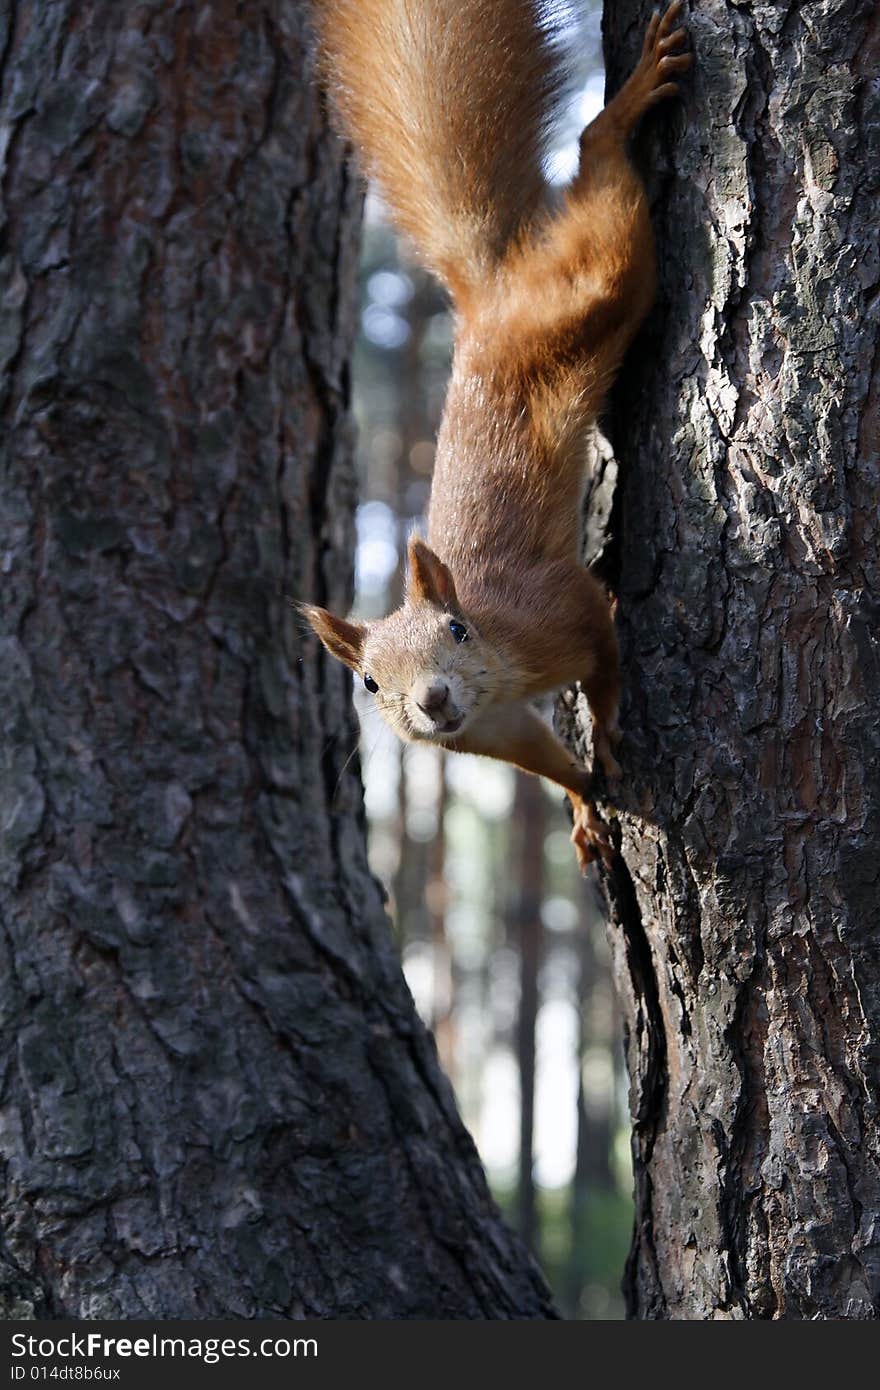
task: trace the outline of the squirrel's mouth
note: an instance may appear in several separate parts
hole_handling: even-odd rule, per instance
[[[461,727],[464,721],[464,715],[457,715],[456,717],[446,720],[438,725],[439,732],[446,734],[452,734],[458,731]]]
[[[465,714],[461,712],[448,715],[444,713],[428,714],[420,709],[417,714],[413,712],[410,716],[410,723],[422,738],[439,738],[452,736],[460,730],[465,722]]]

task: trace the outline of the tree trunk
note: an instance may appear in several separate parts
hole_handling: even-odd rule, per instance
[[[880,705],[877,420],[878,11],[868,0],[822,0],[808,6],[704,2],[688,17],[697,61],[680,108],[659,111],[645,131],[640,160],[649,173],[661,273],[659,305],[625,366],[609,422],[623,481],[617,509],[619,621],[625,676],[621,858],[608,880],[617,983],[626,1008],[638,1215],[625,1289],[632,1315],[653,1318],[873,1318],[880,1308],[880,1184],[877,1105],[880,1005],[876,925],[880,845]],[[612,90],[632,67],[649,8],[627,1],[606,9],[606,41]]]
[[[2,1225],[0,1299],[7,1315],[70,1317],[552,1317],[542,1279],[491,1203],[481,1169],[402,980],[376,883],[368,875],[348,676],[303,634],[284,592],[343,608],[350,595],[354,492],[347,393],[359,192],[312,89],[303,7],[280,0],[243,6],[58,1],[4,6],[2,355],[5,427],[0,515],[2,590],[0,846]]]

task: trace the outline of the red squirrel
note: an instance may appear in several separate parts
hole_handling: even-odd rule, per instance
[[[575,819],[572,837],[582,871],[598,855],[611,857],[607,831],[593,804],[594,780],[531,707],[530,700],[580,680],[590,705],[595,756],[610,783],[618,778],[620,670],[612,613],[604,590],[579,561],[580,502],[584,481],[584,438],[655,295],[654,247],[643,184],[627,157],[626,141],[643,112],[678,91],[674,78],[691,64],[678,0],[649,21],[640,60],[627,82],[581,136],[579,166],[559,208],[549,210],[541,164],[543,136],[561,80],[557,47],[535,0],[316,0],[323,74],[343,123],[381,187],[396,221],[451,293],[455,317],[454,361],[437,442],[426,538],[410,541],[408,586],[403,606],[384,619],[362,622],[304,604],[301,609],[325,647],[361,677],[383,719],[400,737],[500,759],[558,783],[569,794]]]

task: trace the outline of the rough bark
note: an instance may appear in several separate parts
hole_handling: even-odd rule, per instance
[[[619,862],[608,880],[617,980],[627,1015],[637,1218],[626,1288],[631,1314],[654,1318],[872,1318],[880,1311],[880,1162],[877,1109],[880,1018],[877,900],[880,877],[880,725],[877,404],[878,11],[868,0],[818,0],[810,5],[703,2],[688,16],[697,62],[682,108],[656,114],[640,148],[653,197],[661,274],[659,306],[626,365],[608,422],[623,479],[616,510],[618,612],[626,684]],[[606,11],[606,45],[612,89],[631,66],[649,9],[627,0]]]
[[[276,0],[248,5],[35,1],[2,6],[2,320],[3,410],[0,849],[2,1230],[0,1292],[6,1314],[68,1317],[295,1316],[504,1318],[553,1315],[541,1277],[495,1212],[473,1149],[402,980],[377,886],[368,873],[348,676],[304,638],[283,592],[344,608],[351,586],[353,480],[347,389],[359,191],[312,90],[303,6]]]

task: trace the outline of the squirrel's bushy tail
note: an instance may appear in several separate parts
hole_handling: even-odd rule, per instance
[[[562,71],[550,19],[555,0],[315,0],[323,73],[346,130],[362,151],[367,172],[376,177],[398,223],[459,302],[487,278],[541,203],[544,186],[541,163],[546,128],[562,86]]]

